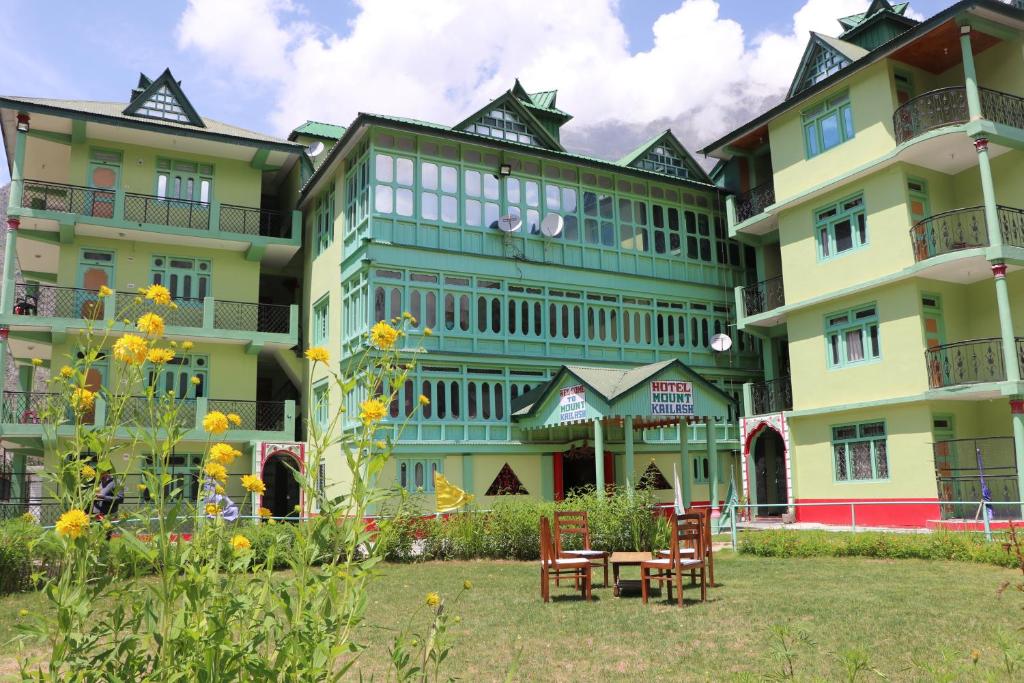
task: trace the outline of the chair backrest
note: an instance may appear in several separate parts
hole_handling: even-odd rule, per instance
[[[701,515],[703,524],[704,535],[703,546],[703,555],[710,555],[712,547],[711,528],[711,509],[706,507],[697,509],[695,512]]]
[[[670,541],[670,553],[673,563],[677,562],[681,557],[680,548],[693,548],[695,557],[699,558],[703,557],[705,544],[704,539],[704,525],[703,516],[699,513],[688,513],[681,515],[673,514],[671,522],[672,530]]]
[[[582,535],[582,549],[591,550],[590,541],[588,515],[587,511],[555,511],[554,516],[554,539],[556,552],[560,555],[563,549],[562,545],[563,535]]]
[[[556,556],[552,538],[550,523],[547,517],[542,515],[540,519],[540,555],[542,564],[547,565],[552,564],[553,560]]]

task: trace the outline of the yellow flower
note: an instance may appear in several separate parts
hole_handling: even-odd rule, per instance
[[[234,413],[228,413],[226,416],[229,422],[236,427],[240,426],[242,422],[241,418],[238,414]]]
[[[23,618],[28,616],[29,614],[29,610],[23,608],[19,610],[18,615]]]
[[[464,580],[463,586],[464,590],[471,590],[473,586],[472,582],[469,580]]]
[[[56,524],[56,530],[58,534],[76,539],[82,535],[86,530],[89,524],[89,517],[83,510],[77,509],[71,509],[61,515]]]
[[[22,522],[35,523],[36,519],[33,514],[29,512],[26,512],[21,515]]]
[[[381,440],[378,440],[374,442],[375,449],[376,448],[380,450],[386,449],[387,445],[385,441]]]
[[[88,389],[82,387],[74,389],[70,398],[70,402],[73,408],[80,410],[87,410],[93,407],[95,400],[96,393]]]
[[[304,355],[309,360],[316,362],[321,362],[325,363],[329,362],[329,352],[323,347],[316,346],[318,347],[311,347],[306,350]]]
[[[147,353],[147,358],[151,363],[158,364],[164,364],[169,362],[176,356],[173,350],[165,348],[153,348]]]
[[[418,399],[421,406],[427,406],[430,404],[430,400],[425,395],[421,394]]]
[[[141,492],[143,492],[147,490],[147,485],[144,483],[141,483],[137,484],[137,489]]]
[[[134,334],[126,334],[117,340],[114,345],[114,354],[115,358],[130,365],[138,365],[142,363],[146,360],[149,348],[146,340]]]
[[[441,601],[441,596],[436,591],[427,593],[425,601],[428,606],[433,608],[439,605]]]
[[[31,360],[31,364],[36,367],[38,367],[42,366],[44,362],[42,359],[38,358],[32,358]]]
[[[231,538],[231,544],[235,552],[242,552],[251,548],[251,542],[245,535],[237,534]]]
[[[433,333],[432,328],[428,327],[425,327],[423,331],[424,336],[431,336]]]
[[[152,338],[159,337],[163,335],[165,328],[164,321],[162,317],[154,313],[146,313],[138,318],[136,325],[138,330],[143,333]]]
[[[259,507],[258,510],[258,515],[262,518],[266,519],[272,517],[272,511],[265,507]]]
[[[217,516],[220,512],[220,506],[214,503],[207,503],[204,509],[205,513],[209,516]]]
[[[147,299],[152,301],[158,305],[169,305],[171,302],[171,294],[167,288],[158,284],[152,284],[143,291]]]
[[[101,285],[98,291],[98,296],[102,298],[109,296],[114,293],[109,287],[105,285]]]
[[[210,411],[203,419],[203,424],[204,430],[210,433],[219,435],[225,432],[229,429],[228,419],[221,411]]]
[[[265,484],[258,476],[252,475],[243,475],[241,481],[244,489],[249,492],[252,493],[264,494],[266,490]]]
[[[297,504],[293,506],[293,510],[297,513],[301,513],[302,511],[301,505]]]
[[[198,385],[201,383],[201,379],[197,376],[193,376],[190,378],[190,382],[194,385]]]
[[[364,425],[368,425],[372,423],[379,422],[386,415],[386,409],[385,404],[380,400],[375,398],[369,399],[360,403],[360,419]]]
[[[176,310],[178,309],[178,305],[174,302],[172,301],[169,305],[169,306],[172,310]]]
[[[229,465],[234,461],[236,457],[240,456],[241,452],[228,444],[224,443],[216,443],[211,446],[209,453],[211,461],[217,463],[224,465]]]
[[[96,478],[96,470],[87,464],[82,466],[80,470],[81,478],[86,480],[90,480]]]
[[[370,335],[371,343],[376,347],[383,350],[389,350],[393,347],[398,337],[398,332],[394,327],[383,321],[379,321],[371,328]]]
[[[190,350],[192,349],[194,345],[192,341],[188,340],[181,342],[181,348],[186,351]]]
[[[225,488],[220,484],[216,484],[214,489],[216,494],[223,495],[225,492]]]
[[[216,462],[209,462],[204,467],[204,474],[209,477],[217,481],[222,482],[226,481],[227,477],[227,472],[225,466]]]
[[[65,365],[59,371],[61,376],[65,378],[70,378],[74,376],[75,372],[73,368],[69,366]]]

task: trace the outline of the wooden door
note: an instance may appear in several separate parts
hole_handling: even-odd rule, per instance
[[[112,163],[94,161],[90,163],[88,171],[90,192],[89,215],[101,218],[113,218],[116,192],[119,183],[120,167]]]
[[[80,317],[87,320],[102,320],[104,316],[104,301],[98,294],[100,288],[105,286],[113,289],[113,275],[114,255],[109,252],[87,250],[82,252],[79,266],[78,289],[75,296],[76,308],[75,317]]]

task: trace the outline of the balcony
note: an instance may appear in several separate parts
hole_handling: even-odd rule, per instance
[[[938,441],[933,444],[937,487],[943,519],[972,519],[978,514],[978,504],[982,499],[981,480],[983,476],[993,503],[993,511],[995,519],[1019,519],[1019,506],[998,503],[1017,501],[1019,496],[1018,483],[1018,474],[1015,462],[1013,436]]]
[[[964,124],[970,120],[965,86],[953,86],[930,91],[911,99],[899,107],[893,115],[894,131],[897,144],[902,144],[932,130],[948,126]],[[1024,98],[1009,94],[979,87],[979,96],[983,118],[993,122],[1024,130]]]
[[[270,437],[292,440],[295,433],[287,426],[295,424],[295,401],[260,401],[204,398],[176,400],[176,412],[168,423],[186,431],[185,439],[206,439],[201,420],[210,410],[238,414],[242,423],[228,432],[228,438],[234,440]],[[0,407],[0,424],[4,424],[6,433],[25,436],[41,435],[43,421],[53,425],[53,412],[67,410],[66,399],[55,393],[4,391]],[[145,397],[127,397],[117,417],[119,426],[145,429],[152,426],[149,403]],[[99,396],[92,412],[83,418],[83,423],[101,427],[106,426],[112,408]],[[65,423],[58,427],[58,432],[74,429],[70,410]]]
[[[781,275],[742,288],[742,299],[745,317],[751,317],[779,308],[785,304],[783,279]]]
[[[23,186],[21,208],[36,213],[72,214],[91,223],[129,228],[173,228],[186,233],[223,239],[246,240],[255,237],[293,241],[299,240],[300,212],[280,212],[227,204],[163,198],[155,196],[26,179]]]
[[[741,223],[761,213],[769,206],[775,203],[775,194],[773,181],[769,181],[736,196],[735,201],[736,219],[737,223]]]
[[[772,380],[751,384],[751,415],[761,415],[792,410],[793,403],[791,381],[789,375]]]
[[[160,312],[172,335],[195,335],[260,342],[291,347],[298,343],[298,306],[292,305],[229,301],[207,298],[175,298],[176,309],[165,309]],[[15,283],[15,306],[11,312],[16,317],[7,319],[10,325],[75,328],[84,326],[86,321],[113,321],[116,329],[126,327],[121,321],[134,312],[136,294],[120,292],[101,298],[92,290],[40,284]],[[253,334],[261,336],[254,340]]]
[[[1007,381],[1006,364],[1000,338],[986,338],[958,342],[932,347],[925,351],[926,364],[930,388],[935,389]],[[1018,338],[1016,343],[1018,358],[1024,357],[1024,338]],[[1017,358],[1012,361],[1020,363]]]
[[[990,246],[983,205],[948,211],[933,215],[915,224],[910,231],[910,235],[915,261],[921,262],[934,257],[965,250]],[[1003,242],[1006,246],[1024,247],[1024,210],[1000,205],[997,209],[1000,230]]]

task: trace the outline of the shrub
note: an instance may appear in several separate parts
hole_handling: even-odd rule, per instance
[[[33,522],[16,518],[0,523],[0,595],[31,589],[31,577],[33,570],[32,543],[39,534],[39,527]]]

